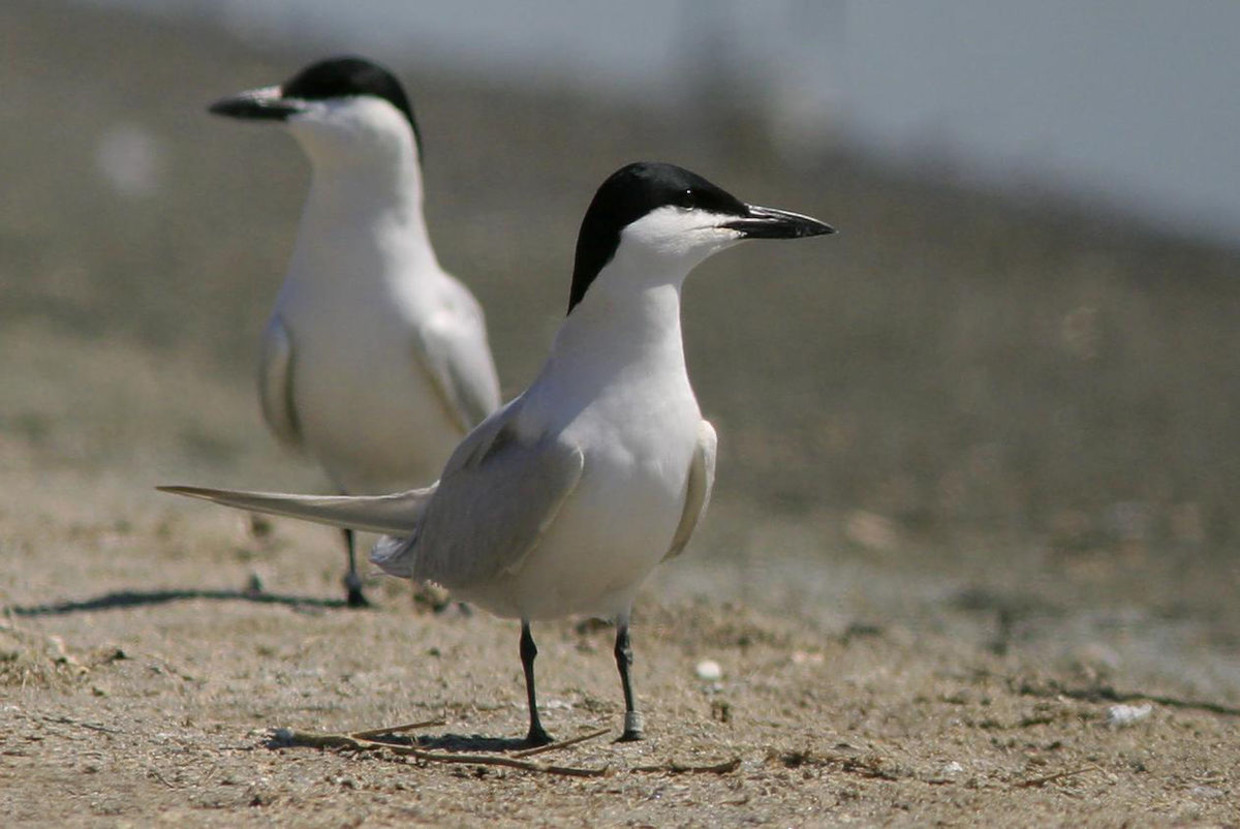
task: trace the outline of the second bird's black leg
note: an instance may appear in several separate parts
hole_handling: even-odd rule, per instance
[[[644,734],[644,726],[642,714],[637,710],[631,685],[630,674],[633,658],[627,621],[622,621],[617,624],[617,632],[614,653],[621,679],[625,705],[624,731],[618,741],[623,742],[642,740]]]
[[[347,593],[347,605],[352,608],[368,607],[370,604],[364,595],[362,589],[362,582],[356,566],[355,541],[353,529],[342,529],[348,558],[348,570],[343,580]]]
[[[537,648],[533,639],[528,621],[523,620],[520,644],[520,653],[523,665],[526,684],[530,723],[526,741],[531,746],[540,746],[549,744],[552,740],[541,724],[537,708],[535,684],[534,663],[537,652]]]

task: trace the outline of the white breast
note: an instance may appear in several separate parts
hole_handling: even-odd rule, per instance
[[[358,226],[322,228],[307,223],[275,310],[289,330],[293,345],[293,398],[307,451],[325,468],[335,484],[351,494],[378,494],[425,485],[433,481],[462,434],[430,382],[415,350],[418,340],[413,327],[420,316],[435,311],[440,283],[448,279],[433,261],[420,263],[402,246],[379,244]]]
[[[501,616],[541,619],[578,614],[610,618],[627,611],[640,584],[667,553],[683,511],[688,475],[696,447],[701,415],[686,373],[680,339],[677,293],[670,293],[666,331],[642,339],[636,354],[624,350],[635,341],[609,342],[594,325],[590,332],[593,336],[581,349],[562,331],[547,367],[525,396],[523,416],[531,427],[562,434],[565,442],[583,450],[584,464],[581,480],[542,539],[515,573],[507,574],[491,584],[476,586],[462,596]]]

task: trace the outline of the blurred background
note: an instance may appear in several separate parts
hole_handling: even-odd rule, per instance
[[[286,0],[5,0],[0,18],[0,472],[9,482],[0,522],[21,520],[16,491],[44,498],[102,492],[151,504],[154,483],[325,489],[313,466],[278,451],[260,421],[252,380],[258,335],[282,278],[309,172],[290,136],[207,116],[210,101],[241,89],[277,82],[322,55],[352,51],[385,61],[408,86],[426,143],[427,214],[439,256],[483,301],[506,397],[530,381],[564,312],[577,224],[598,183],[625,161],[670,160],[701,173],[745,200],[817,215],[842,231],[826,242],[746,246],[702,266],[686,287],[684,314],[690,376],[722,442],[717,501],[697,548],[699,566],[743,590],[775,572],[810,598],[847,598],[857,614],[891,612],[934,584],[935,601],[1007,619],[1054,615],[1067,606],[1111,609],[1131,625],[1191,619],[1215,647],[1214,675],[1240,682],[1237,541],[1240,260],[1240,5],[1199,1],[1186,8],[1148,1],[948,2],[631,0],[625,4]],[[324,541],[324,579],[335,580],[336,550]]]

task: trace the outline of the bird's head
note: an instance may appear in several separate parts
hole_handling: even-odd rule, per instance
[[[682,276],[711,255],[747,239],[789,239],[833,233],[833,228],[812,218],[786,211],[747,204],[693,172],[668,163],[631,163],[611,175],[599,189],[587,211],[579,233],[569,308],[570,312],[614,260],[630,257],[640,263],[625,272],[657,277],[662,273]]]
[[[281,122],[290,130],[316,164],[386,159],[413,151],[420,155],[421,142],[412,107],[400,83],[390,71],[368,60],[356,57],[336,57],[311,64],[282,84],[249,90],[218,100],[208,108],[211,113],[240,119]]]

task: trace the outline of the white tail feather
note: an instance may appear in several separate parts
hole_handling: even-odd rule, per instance
[[[296,518],[328,525],[364,531],[408,536],[415,530],[437,485],[426,488],[380,496],[325,496],[224,490],[182,486],[157,486],[160,491],[202,499],[230,507],[274,515]]]

